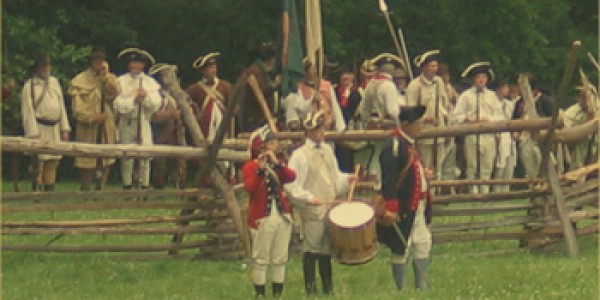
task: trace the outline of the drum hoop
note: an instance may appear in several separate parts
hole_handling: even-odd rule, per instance
[[[367,222],[354,226],[344,226],[337,224],[333,222],[328,213],[327,218],[327,220],[330,224],[335,226],[339,228],[346,229],[357,229],[363,227],[365,227],[374,221],[375,217],[374,214]]]
[[[364,226],[366,227],[369,224],[374,221],[375,217],[375,212],[372,206],[362,201],[352,201],[348,202],[343,202],[337,203],[330,207],[327,212],[326,217],[328,223],[342,229],[355,229],[360,228]],[[359,202],[364,204],[371,208],[374,215],[365,222],[358,225],[352,226],[342,226],[332,221],[330,215],[334,208],[338,206],[339,205],[346,203],[350,203],[353,202]]]

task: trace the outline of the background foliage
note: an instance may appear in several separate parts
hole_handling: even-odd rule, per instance
[[[118,73],[124,72],[124,66],[114,58],[121,49],[131,46],[138,46],[149,50],[159,61],[178,64],[184,86],[197,80],[198,75],[190,65],[200,55],[214,51],[221,51],[220,76],[233,82],[242,69],[252,61],[252,51],[260,42],[277,39],[281,1],[269,0],[127,0],[4,0],[2,23],[2,81],[12,78],[17,79],[17,87],[12,96],[3,102],[3,134],[19,134],[21,122],[19,108],[20,87],[29,76],[29,69],[35,56],[41,52],[48,52],[55,61],[54,75],[59,78],[65,90],[70,79],[85,67],[85,56],[93,45],[104,45],[110,53],[112,69]],[[438,48],[443,51],[443,61],[448,63],[457,82],[461,70],[471,63],[480,60],[489,60],[500,77],[514,78],[518,72],[528,71],[537,75],[542,85],[551,91],[558,85],[568,47],[575,38],[583,41],[580,62],[594,83],[598,75],[584,54],[588,51],[596,54],[598,17],[597,0],[589,0],[387,0],[393,24],[403,29],[411,59],[423,51]],[[356,66],[364,59],[382,52],[395,52],[385,21],[378,9],[378,0],[322,0],[322,9],[326,55],[334,60]],[[296,0],[301,24],[304,16],[304,1]],[[559,99],[563,106],[573,103],[574,99]]]

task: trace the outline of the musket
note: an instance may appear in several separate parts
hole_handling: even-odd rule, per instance
[[[477,134],[476,137],[477,150],[476,158],[477,168],[478,178],[481,179],[481,156],[480,149],[481,151],[480,140],[480,134]],[[476,100],[477,104],[476,109],[477,122],[479,123],[481,120],[480,109],[481,101],[480,99],[481,91],[478,87],[476,90]],[[481,186],[478,187],[481,188]]]
[[[142,119],[142,106],[141,101],[138,101],[137,113],[138,115],[137,122],[136,141],[138,145],[141,145],[142,143],[142,131],[141,133],[142,122],[141,117]],[[138,88],[141,89],[142,87],[142,77],[140,77],[139,80],[139,84]]]
[[[411,66],[410,59],[409,59],[406,45],[402,29],[399,27],[397,30],[397,35],[394,30],[389,14],[387,6],[384,0],[379,0],[379,9],[383,14],[386,20],[386,22],[396,49],[400,58],[403,60],[409,76],[411,81],[414,77]]]
[[[406,58],[402,51],[402,48],[401,48],[392,23],[389,14],[387,5],[384,0],[379,0],[379,8],[380,10],[383,14],[385,18],[390,34],[397,52],[398,52],[399,56],[406,60]],[[410,65],[411,64],[407,64],[407,69]]]
[[[410,80],[414,79],[414,75],[411,66],[407,49],[402,29],[399,27],[397,31],[398,35],[400,41],[404,56],[402,57],[405,63]]]
[[[598,71],[600,72],[600,66],[597,61],[594,57],[590,52],[587,52],[587,55],[590,60],[597,70]]]
[[[41,164],[38,158],[38,154],[31,154],[31,172],[30,172],[32,183],[32,191],[38,191],[42,190],[41,183],[39,179],[41,175]],[[30,80],[30,92],[32,104],[33,112],[35,116],[35,109],[36,105],[35,104],[34,81],[34,76],[32,76]]]
[[[96,190],[102,190],[102,182],[104,163],[104,159],[100,157],[96,157]],[[102,79],[100,89],[100,113],[105,115],[105,97],[104,93],[105,83]],[[105,133],[105,121],[104,121],[100,123],[99,122],[98,127],[96,140],[96,144],[102,144],[103,137]]]
[[[434,138],[433,157],[433,163],[434,169],[437,175],[440,166],[438,166],[438,138],[436,137]],[[434,116],[436,121],[436,123],[439,119],[439,82],[435,80],[436,89],[435,110]],[[439,124],[435,126],[438,128]]]
[[[137,118],[137,122],[136,141],[138,145],[142,145],[143,140],[142,137],[142,115],[143,111],[142,106],[142,102],[138,100],[137,114],[138,114]],[[140,189],[142,185],[143,180],[142,177],[144,172],[143,171],[143,166],[142,159],[138,158],[137,161],[137,180],[136,185],[137,183],[137,188]],[[141,89],[143,85],[143,79],[140,75],[138,89]]]

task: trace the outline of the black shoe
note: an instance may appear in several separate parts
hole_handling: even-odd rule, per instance
[[[272,285],[272,287],[273,297],[278,298],[280,298],[282,294],[283,288],[283,283],[277,283],[273,282]]]
[[[258,298],[264,298],[265,296],[265,285],[254,285],[255,291],[255,297]]]
[[[307,295],[312,295],[317,293],[317,290],[315,282],[315,276],[316,260],[318,255],[316,254],[305,252],[303,259],[303,270],[304,276],[305,290]]]
[[[331,255],[319,255],[319,272],[321,277],[323,289],[323,294],[333,294],[332,277],[332,270]]]

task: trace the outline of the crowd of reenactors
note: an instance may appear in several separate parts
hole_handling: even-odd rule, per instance
[[[476,62],[462,72],[462,77],[471,80],[471,87],[458,89],[451,83],[449,65],[440,62],[440,50],[430,50],[414,58],[414,67],[420,71],[411,81],[405,61],[392,54],[384,53],[364,61],[357,72],[350,67],[326,61],[325,76],[319,79],[316,66],[305,59],[305,75],[297,84],[297,90],[284,97],[277,98],[281,75],[275,74],[275,50],[272,43],[265,43],[257,48],[255,61],[241,73],[241,78],[255,77],[282,130],[301,130],[303,120],[309,112],[319,109],[325,112],[325,129],[337,131],[382,128],[383,121],[399,122],[398,116],[402,106],[424,105],[426,109],[423,120],[425,128],[523,118],[525,106],[515,83],[502,78],[495,78],[490,63]],[[119,58],[127,62],[127,73],[117,77],[109,68],[105,51],[99,48],[90,53],[87,68],[72,79],[66,91],[71,99],[72,115],[67,117],[62,88],[57,79],[51,76],[51,62],[48,56],[38,57],[33,68],[33,76],[25,82],[21,97],[23,125],[26,137],[55,141],[68,140],[70,135],[69,118],[75,126],[74,141],[103,144],[117,143],[149,145],[153,144],[186,145],[186,134],[177,104],[167,90],[161,87],[159,72],[168,65],[155,62],[151,54],[139,48],[129,48],[119,52]],[[418,143],[418,149],[425,166],[435,170],[437,178],[450,179],[461,177],[468,179],[512,178],[518,157],[528,177],[536,177],[539,173],[541,155],[535,139],[527,132],[508,132],[499,134],[485,134],[454,138],[421,139]],[[233,96],[233,84],[218,76],[219,52],[214,52],[200,56],[191,66],[199,71],[201,79],[185,88],[191,100],[190,104],[204,137],[209,140],[214,139],[226,106]],[[186,185],[186,162],[178,159],[172,165],[164,159],[140,160],[135,173],[133,159],[122,159],[121,176],[123,187],[129,190],[137,181],[141,188],[163,188],[170,181],[180,188]],[[367,175],[376,179],[380,176],[377,159],[382,142],[369,143],[337,143],[334,148],[341,170],[351,171],[356,161],[368,167]],[[248,88],[237,108],[235,121],[230,126],[230,135],[242,132],[251,132],[264,125],[266,121],[255,94]],[[569,127],[577,125],[594,118],[598,101],[596,89],[590,85],[586,89],[579,85],[577,102],[561,114],[562,125]],[[75,165],[81,172],[81,190],[89,190],[94,177],[99,190],[106,181],[113,159],[76,158]],[[60,155],[39,155],[35,161],[36,189],[53,190]],[[532,75],[530,79],[537,115],[550,118],[555,108],[550,96]],[[570,147],[569,168],[581,167],[596,149],[595,143],[582,143]],[[367,146],[372,152],[371,159],[360,161],[356,153]],[[471,192],[489,192],[489,186],[473,186]],[[506,190],[509,186],[496,186],[496,190]],[[199,167],[200,161],[191,161],[192,166]]]
[[[411,80],[408,63],[396,55],[385,53],[364,60],[357,71],[348,65],[325,62],[325,74],[319,74],[315,62],[304,60],[304,77],[298,80],[296,90],[284,97],[277,97],[282,77],[276,73],[275,49],[272,43],[264,43],[257,48],[255,61],[243,71],[236,83],[244,85],[248,76],[254,76],[281,130],[304,131],[307,139],[295,145],[292,154],[282,156],[272,132],[266,127],[267,119],[253,90],[249,86],[241,87],[243,97],[235,111],[235,121],[227,125],[232,136],[241,132],[253,132],[249,142],[252,158],[241,170],[244,185],[250,196],[248,223],[253,235],[253,257],[256,261],[251,275],[258,295],[264,295],[267,267],[272,267],[273,292],[280,296],[283,286],[291,226],[291,206],[298,210],[303,222],[303,268],[306,293],[316,293],[315,272],[317,265],[325,294],[332,291],[331,257],[324,227],[326,206],[358,178],[351,173],[357,163],[366,166],[363,176],[378,182],[383,205],[378,213],[383,223],[398,224],[400,232],[392,232],[389,226],[378,228],[378,238],[393,251],[392,269],[397,288],[402,289],[409,245],[413,247],[416,288],[427,288],[425,272],[431,246],[431,234],[428,229],[431,199],[427,186],[428,179],[471,179],[512,178],[519,159],[527,177],[536,178],[540,172],[541,156],[540,147],[534,134],[527,132],[469,135],[464,137],[413,139],[421,129],[525,118],[530,115],[515,83],[496,77],[489,62],[476,62],[468,66],[460,75],[471,84],[457,89],[451,81],[449,65],[443,63],[440,50],[427,51],[415,57],[413,63],[419,74]],[[72,136],[75,141],[95,144],[186,145],[188,139],[177,102],[164,86],[160,71],[174,66],[156,62],[151,54],[139,48],[124,48],[117,57],[127,62],[127,71],[120,77],[111,72],[104,49],[94,48],[89,55],[88,67],[72,79],[66,91],[71,98],[72,115],[68,117],[61,85],[51,74],[51,62],[48,56],[39,57],[33,66],[33,76],[25,82],[21,97],[23,125],[26,137],[52,141],[67,141]],[[212,141],[224,119],[225,109],[234,96],[234,84],[219,77],[218,69],[220,53],[210,52],[197,58],[191,65],[200,72],[200,80],[185,88],[193,113],[205,139]],[[163,188],[171,182],[180,189],[186,185],[186,168],[199,168],[203,161],[175,159],[171,162],[162,159],[120,159],[122,188]],[[560,113],[560,126],[573,127],[595,118],[600,105],[596,89],[590,85],[577,86],[577,102]],[[74,166],[80,170],[81,190],[90,190],[94,179],[98,190],[104,186],[114,159],[77,158]],[[377,142],[326,142],[323,132],[363,129],[381,129],[391,123],[391,139]],[[54,190],[60,155],[40,154],[35,159],[35,189]],[[597,152],[597,142],[591,138],[569,146],[568,168],[584,166]],[[536,112],[540,117],[551,117],[557,108],[547,92],[532,74],[530,80]],[[467,192],[475,194],[491,192],[488,185],[475,185]],[[508,191],[510,186],[494,186],[495,191]],[[357,153],[370,148],[366,160]],[[70,117],[75,125],[75,135],[71,134]],[[404,234],[410,243],[397,239]],[[221,163],[220,168],[236,168]]]

